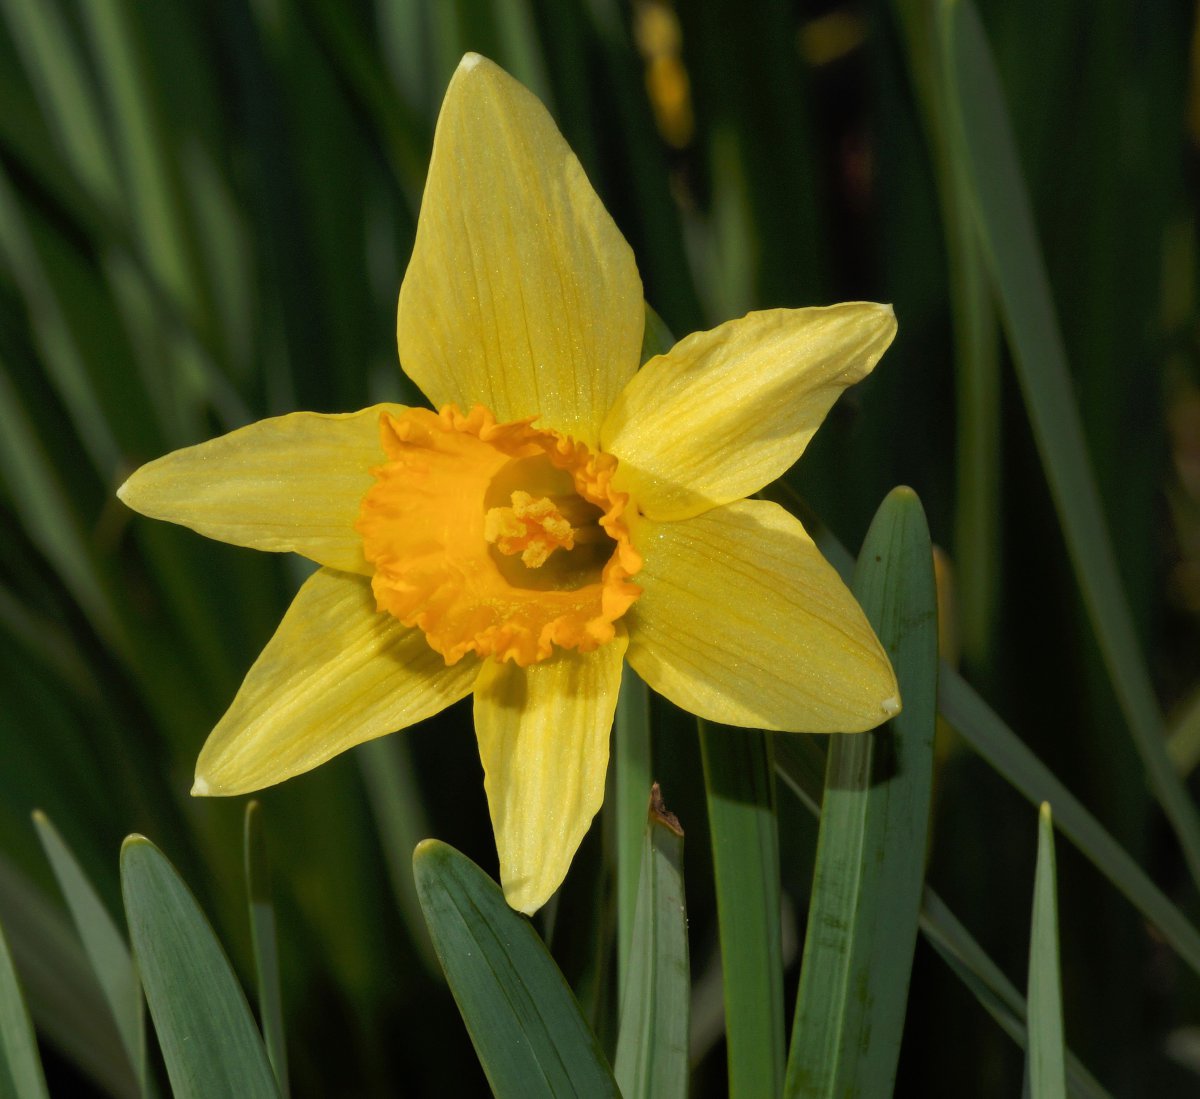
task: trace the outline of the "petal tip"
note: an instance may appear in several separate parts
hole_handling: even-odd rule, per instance
[[[514,910],[528,917],[532,917],[546,902],[549,898],[549,894],[543,895],[543,891],[534,891],[523,885],[521,886],[503,888],[506,903]]]
[[[460,71],[465,72],[469,72],[485,60],[480,54],[473,52],[466,52],[463,56],[459,64]]]
[[[881,708],[888,719],[894,717],[900,713],[902,708],[901,701],[899,695],[895,694],[883,700],[881,704]]]
[[[201,797],[210,796],[213,792],[211,787],[207,780],[199,775],[194,778],[194,784],[190,791],[191,796],[196,797]]]

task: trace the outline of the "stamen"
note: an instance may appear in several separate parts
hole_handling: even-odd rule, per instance
[[[484,537],[489,544],[494,544],[500,552],[510,556],[520,553],[522,562],[527,568],[540,568],[552,552],[560,548],[568,551],[574,548],[575,531],[550,497],[534,497],[527,492],[516,490],[511,495],[512,507],[493,507],[485,514]]]

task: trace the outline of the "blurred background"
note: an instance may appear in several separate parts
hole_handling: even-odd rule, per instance
[[[1197,898],[1146,782],[1095,646],[1007,351],[947,181],[952,173],[929,106],[930,46],[920,4],[620,0],[217,0],[0,0],[0,915],[43,1038],[52,1092],[125,1095],[120,1065],[102,1053],[105,1022],[29,819],[38,806],[56,823],[115,914],[121,912],[116,853],[127,832],[149,835],[185,875],[250,987],[241,841],[243,803],[189,799],[193,759],[306,572],[301,562],[227,547],[126,512],[113,491],[137,464],[267,415],[420,399],[397,368],[393,313],[414,233],[437,107],[464,51],[489,55],[544,100],[636,254],[649,301],[678,336],[760,308],[864,299],[894,302],[900,334],[873,377],[843,398],[788,481],[846,545],[856,548],[879,501],[898,482],[918,490],[940,548],[943,652],[1187,913]],[[1182,772],[1200,759],[1200,348],[1196,295],[1200,85],[1196,6],[1177,0],[978,0],[1007,100],[1119,570]],[[367,746],[261,796],[272,861],[294,1092],[298,1095],[479,1094],[487,1088],[426,940],[410,877],[412,843],[434,834],[496,870],[469,710],[458,707],[408,732]],[[1066,1032],[1073,1049],[1115,1095],[1191,1095],[1200,1087],[1200,986],[1108,883],[1064,841],[1059,850]],[[928,878],[1010,977],[1024,985],[1036,814],[947,730],[939,754]],[[1018,1095],[1023,1055],[927,946],[919,942],[897,1095]],[[697,1096],[725,1090],[714,910],[695,724],[656,703],[655,771],[687,834]],[[610,844],[599,821],[556,904],[537,921],[602,1034],[612,1037]],[[794,997],[816,825],[781,791],[780,818],[792,945],[785,986]]]

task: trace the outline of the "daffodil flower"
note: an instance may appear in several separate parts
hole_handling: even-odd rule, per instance
[[[868,303],[759,312],[688,337],[639,368],[645,313],[635,258],[544,108],[534,96],[488,60],[467,54],[449,86],[440,114],[413,253],[398,299],[398,340],[401,365],[438,411],[385,404],[346,415],[296,413],[259,422],[142,466],[119,491],[131,508],[237,545],[303,554],[318,564],[198,756],[194,794],[231,795],[260,789],[306,771],[361,742],[420,722],[470,693],[505,895],[514,908],[533,913],[558,886],[603,797],[610,731],[624,659],[660,695],[710,721],[773,730],[851,732],[874,727],[900,709],[894,671],[859,607],[796,519],[772,503],[745,499],[792,466],[841,390],[870,372],[896,332],[891,308]]]

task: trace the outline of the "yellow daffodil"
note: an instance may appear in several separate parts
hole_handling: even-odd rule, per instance
[[[610,730],[624,660],[673,703],[715,722],[777,730],[852,732],[874,727],[900,709],[893,670],[859,607],[796,520],[772,503],[745,499],[792,466],[841,390],[869,372],[895,335],[891,308],[865,303],[756,313],[687,338],[638,369],[644,324],[643,291],[632,253],[540,102],[490,61],[468,54],[454,75],[441,110],[412,258],[399,296],[398,337],[401,365],[439,411],[384,405],[341,416],[297,413],[263,421],[144,465],[119,491],[129,507],[237,545],[302,554],[322,566],[305,584],[199,755],[194,794],[238,794],[281,782],[363,741],[420,722],[473,691],[475,724],[506,897],[515,908],[532,913],[555,891],[602,800]]]

